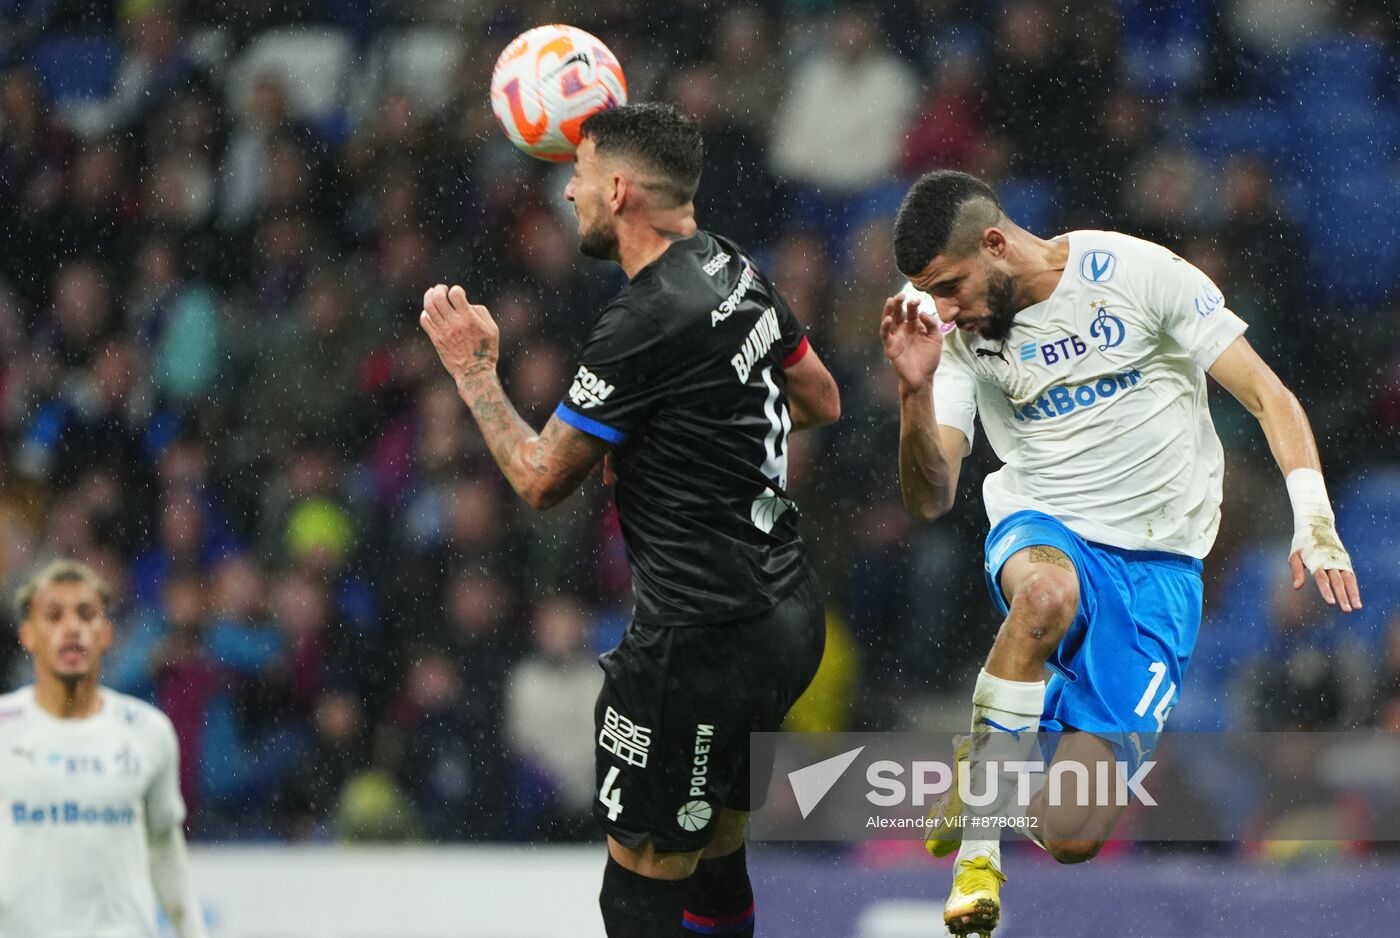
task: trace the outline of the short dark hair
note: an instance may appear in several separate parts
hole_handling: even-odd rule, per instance
[[[618,155],[636,162],[660,175],[658,188],[678,205],[692,201],[698,187],[703,159],[703,140],[696,122],[669,104],[642,103],[603,110],[591,115],[581,126],[581,137],[592,140],[598,153]]]
[[[962,171],[939,170],[927,173],[918,179],[907,193],[897,213],[894,231],[894,242],[897,268],[908,277],[920,272],[936,257],[952,248],[956,251],[967,250],[976,245],[958,243],[956,224],[965,205],[976,200],[983,200],[987,205],[989,218],[994,214],[999,221],[1005,213],[994,191],[986,183]],[[977,226],[978,235],[985,226]]]

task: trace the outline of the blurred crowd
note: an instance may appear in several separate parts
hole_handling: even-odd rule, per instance
[[[1225,398],[1214,409],[1229,455],[1224,526],[1209,568],[1207,623],[1179,715],[1184,728],[1400,726],[1400,559],[1388,520],[1400,521],[1400,40],[1387,3],[1278,0],[1098,3],[776,0],[753,4],[289,0],[275,4],[0,0],[0,575],[10,588],[37,559],[58,553],[91,562],[114,587],[118,642],[107,660],[106,683],[157,702],[177,725],[193,835],[208,839],[513,839],[589,837],[596,655],[614,644],[629,620],[630,582],[608,488],[598,479],[551,515],[530,514],[509,492],[416,321],[425,288],[459,282],[501,322],[503,380],[526,419],[539,427],[559,400],[592,315],[621,284],[616,268],[580,257],[562,170],[519,154],[494,124],[486,89],[496,53],[523,28],[567,21],[602,36],[625,66],[633,100],[671,99],[699,120],[708,144],[698,219],[747,246],[805,323],[843,390],[841,423],[792,440],[792,486],[829,599],[829,653],[817,686],[793,716],[797,729],[908,728],[964,719],[966,689],[996,625],[982,582],[980,480],[996,461],[979,441],[952,516],[926,527],[904,514],[894,476],[899,416],[875,332],[881,301],[902,282],[892,263],[891,217],[911,177],[938,166],[970,170],[997,186],[1012,217],[1039,234],[1106,226],[1167,244],[1215,278],[1261,351],[1310,410],[1346,539],[1360,562],[1367,612],[1345,622],[1310,595],[1280,588],[1290,524],[1284,490],[1254,419]],[[27,679],[17,646],[0,640],[0,690]]]

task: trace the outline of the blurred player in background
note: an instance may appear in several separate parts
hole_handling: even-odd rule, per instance
[[[1296,523],[1290,558],[1296,590],[1310,573],[1325,600],[1347,612],[1361,607],[1357,583],[1335,527],[1312,432],[1298,401],[1242,337],[1246,327],[1205,274],[1164,248],[1117,232],[1076,231],[1046,241],[1015,225],[987,185],[963,172],[939,171],[918,179],[902,203],[895,225],[896,264],[917,290],[887,300],[880,329],[885,353],[899,378],[901,401],[900,480],[906,506],[919,518],[934,519],[950,510],[977,416],[1004,468],[986,478],[983,495],[990,522],[985,568],[992,597],[1005,616],[974,690],[972,735],[957,755],[975,760],[994,738],[1001,757],[1029,758],[1039,729],[1064,732],[1053,757],[1092,765],[1117,760],[1133,769],[1146,759],[1177,698],[1197,634],[1202,604],[1201,560],[1211,549],[1220,519],[1223,455],[1207,409],[1207,372],[1257,417],[1287,484]],[[999,919],[1002,876],[998,841],[962,840],[944,920],[953,934],[990,933]],[[1096,855],[1121,809],[1045,813],[1042,801],[1029,812],[1044,819],[1040,840],[1060,862],[1081,862]],[[960,828],[930,827],[929,849],[939,856],[958,848]],[[945,820],[964,811],[955,789],[937,809]]]
[[[782,297],[736,244],[697,228],[693,204],[702,165],[702,140],[694,122],[668,106],[643,104],[604,111],[586,120],[567,197],[575,205],[583,254],[619,263],[630,282],[596,318],[568,395],[539,434],[522,421],[497,380],[498,330],[486,308],[470,303],[461,287],[429,289],[420,319],[506,477],[531,506],[547,509],[566,497],[606,457],[616,476],[616,501],[637,597],[634,620],[617,649],[602,657],[605,681],[596,709],[598,791],[594,810],[608,836],[609,855],[599,903],[611,938],[644,938],[688,934],[753,935],[754,909],[742,840],[749,810],[749,732],[776,730],[817,669],[825,640],[822,598],[797,528],[797,511],[787,492],[787,434],[834,421],[839,414],[838,389]]]
[[[21,644],[33,658],[36,683],[0,697],[0,934],[4,938],[157,938],[157,901],[181,938],[203,938],[206,930],[191,887],[182,828],[186,812],[178,786],[178,752],[175,732],[167,717],[150,705],[100,686],[100,662],[112,639],[112,625],[107,616],[108,589],[89,567],[57,560],[40,570],[17,594]]]

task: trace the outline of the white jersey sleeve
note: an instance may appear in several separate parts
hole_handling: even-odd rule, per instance
[[[1208,370],[1228,345],[1245,332],[1246,324],[1227,307],[1222,293],[1209,277],[1193,265],[1160,247],[1157,262],[1145,267],[1141,280],[1142,302],[1147,311],[1158,316],[1163,332],[1203,370]]]
[[[183,825],[186,817],[186,808],[180,791],[179,778],[179,753],[177,737],[173,726],[164,714],[156,710],[152,710],[153,747],[162,762],[157,766],[145,795],[146,819],[147,830],[153,835],[162,835]]]

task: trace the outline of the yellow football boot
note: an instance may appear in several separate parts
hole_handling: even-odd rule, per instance
[[[980,856],[957,863],[952,890],[945,906],[944,920],[948,933],[957,936],[980,936],[990,938],[999,921],[1000,913],[999,891],[1005,877],[988,856]]]
[[[957,782],[957,766],[969,759],[971,746],[971,735],[955,737],[954,780],[948,791],[935,801],[928,815],[933,822],[928,828],[925,840],[926,850],[935,857],[944,857],[956,852],[960,847],[963,837],[962,825],[964,809]]]

